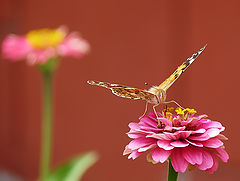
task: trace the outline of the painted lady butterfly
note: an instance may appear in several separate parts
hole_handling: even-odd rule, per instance
[[[148,103],[154,104],[153,108],[156,114],[155,107],[162,103],[165,103],[174,102],[179,106],[175,101],[170,101],[166,102],[166,92],[167,90],[179,77],[187,68],[202,52],[205,49],[206,45],[204,47],[200,49],[197,53],[195,53],[190,57],[175,70],[174,73],[158,86],[154,86],[152,87],[148,90],[144,90],[136,88],[134,88],[122,85],[104,82],[89,80],[87,81],[89,84],[104,87],[111,90],[113,94],[114,94],[121,97],[128,98],[136,100],[140,99],[144,100]],[[147,109],[147,105],[146,104],[146,109],[144,114],[145,114]]]

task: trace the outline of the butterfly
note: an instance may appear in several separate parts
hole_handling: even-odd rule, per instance
[[[123,85],[105,82],[89,80],[86,82],[91,85],[95,85],[103,87],[111,90],[113,94],[117,95],[118,96],[135,100],[145,100],[146,102],[146,107],[145,111],[143,115],[145,115],[147,108],[148,103],[154,104],[153,109],[157,116],[157,114],[155,108],[157,106],[162,103],[168,103],[172,102],[176,103],[179,107],[181,107],[179,104],[174,101],[170,101],[166,102],[166,92],[167,90],[180,76],[193,62],[202,52],[205,49],[206,45],[205,46],[195,53],[179,66],[167,79],[158,86],[154,86],[152,87],[148,90],[144,90],[127,86]]]

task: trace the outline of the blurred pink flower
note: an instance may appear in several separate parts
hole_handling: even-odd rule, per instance
[[[127,133],[130,138],[134,139],[127,145],[124,151],[123,155],[129,154],[128,159],[132,158],[133,160],[146,151],[151,149],[151,152],[147,156],[148,161],[154,163],[165,162],[170,156],[173,167],[176,172],[184,172],[188,166],[195,166],[201,170],[205,170],[212,174],[218,167],[218,158],[224,162],[226,162],[230,158],[224,149],[222,140],[227,140],[227,138],[220,133],[225,129],[218,121],[212,121],[205,115],[194,116],[195,112],[193,109],[188,109],[182,110],[179,108],[175,111],[179,114],[174,114],[168,111],[158,115],[158,121],[155,114],[151,113],[147,116],[141,117],[139,123],[129,123],[130,131]]]
[[[29,64],[43,64],[50,59],[55,58],[67,56],[71,56],[79,58],[88,52],[90,48],[89,43],[85,40],[76,32],[71,33],[67,35],[67,31],[65,27],[61,27],[57,29],[46,29],[34,30],[29,32],[23,36],[19,36],[12,34],[8,35],[4,40],[2,44],[2,53],[4,58],[14,61],[18,61],[26,59]]]

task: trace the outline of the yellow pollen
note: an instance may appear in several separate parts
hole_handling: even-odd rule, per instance
[[[59,44],[62,42],[65,36],[65,33],[57,29],[41,29],[39,30],[34,30],[27,33],[26,37],[30,44],[35,48],[40,49],[57,46]]]
[[[185,110],[183,110],[179,107],[175,109],[175,112],[179,115],[184,115]]]
[[[190,114],[190,115],[197,112],[196,111],[196,110],[188,108],[187,108],[183,110],[186,111]]]

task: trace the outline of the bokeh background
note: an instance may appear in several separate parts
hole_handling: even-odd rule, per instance
[[[85,82],[89,79],[107,81],[147,89],[152,85],[158,85],[174,71],[177,66],[207,43],[207,47],[203,53],[168,91],[168,99],[174,99],[185,107],[195,108],[200,113],[207,113],[211,119],[220,121],[226,128],[224,134],[230,139],[224,144],[230,156],[228,164],[220,164],[219,169],[212,175],[196,170],[180,175],[181,179],[187,181],[193,180],[218,181],[230,180],[235,181],[240,168],[239,122],[240,82],[239,70],[240,64],[240,2],[236,0],[204,0],[200,1],[186,0],[58,0],[1,0],[0,13],[0,41],[9,33],[24,34],[30,30],[47,27],[56,28],[62,25],[68,26],[70,30],[80,31],[83,37],[91,43],[91,53],[80,60],[64,59],[55,75],[54,90],[55,95],[54,124],[54,141],[52,167],[81,152],[92,150],[99,151],[100,159],[83,177],[83,181],[106,180],[123,181],[121,180],[155,181],[166,180],[167,174],[167,164],[154,165],[147,163],[144,155],[133,161],[122,155],[125,146],[130,140],[125,133],[129,131],[128,122],[136,120],[144,111],[145,103],[141,101],[134,101],[117,97],[105,89],[91,86]],[[9,173],[28,181],[36,180],[38,173],[40,142],[41,114],[41,76],[36,68],[27,66],[25,62],[11,63],[6,60],[0,59],[0,170],[4,173]]]

